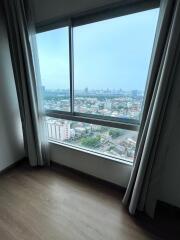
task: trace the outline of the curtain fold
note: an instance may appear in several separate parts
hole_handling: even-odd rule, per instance
[[[152,56],[149,70],[146,97],[144,104],[144,108],[137,144],[136,155],[134,164],[129,182],[123,201],[123,203],[129,207],[129,212],[134,215],[138,207],[139,210],[144,210],[146,203],[146,199],[152,171],[156,160],[156,153],[166,110],[171,90],[173,86],[174,76],[174,71],[178,60],[180,56],[179,54],[180,48],[180,30],[179,26],[180,20],[180,0],[161,0],[160,12]],[[154,213],[147,213],[152,216]]]
[[[31,166],[41,166],[49,163],[48,150],[48,140],[46,134],[46,129],[45,118],[42,101],[41,92],[40,76],[38,66],[38,60],[36,52],[35,29],[33,25],[31,7],[28,1],[18,0],[4,0],[3,3],[6,19],[8,34],[12,62],[17,92],[19,103],[23,129],[25,148],[28,159]]]

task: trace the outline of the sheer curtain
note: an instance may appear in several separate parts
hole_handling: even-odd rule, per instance
[[[4,0],[3,2],[6,19],[11,56],[17,92],[20,108],[21,118],[22,120],[25,148],[29,162],[31,166],[41,166],[47,164],[49,164],[48,143],[46,127],[41,94],[41,89],[40,76],[38,66],[38,59],[36,53],[35,29],[33,25],[32,16],[32,11],[28,1],[18,0]]]
[[[151,176],[156,160],[156,153],[164,120],[166,110],[174,80],[174,74],[175,68],[180,57],[180,29],[179,25],[180,21],[180,0],[161,0],[160,13],[152,57],[149,71],[147,92],[146,93],[146,99],[144,104],[144,108],[137,145],[136,157],[131,176],[123,201],[123,203],[129,207],[129,211],[132,215],[136,212],[137,208],[141,210],[145,210],[148,191]],[[147,213],[152,216],[152,211]]]

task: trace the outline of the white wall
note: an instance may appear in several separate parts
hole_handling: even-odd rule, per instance
[[[35,18],[36,23],[46,21],[51,19],[58,18],[71,15],[72,14],[80,13],[94,8],[103,6],[107,4],[119,2],[118,0],[32,0],[34,6]]]
[[[0,171],[19,160],[24,157],[24,149],[23,142],[22,129],[19,110],[16,92],[13,74],[11,61],[10,56],[7,34],[5,27],[3,14],[0,5]]]
[[[127,187],[132,167],[132,166],[126,163],[120,162],[116,162],[109,159],[106,159],[100,156],[90,154],[84,151],[83,152],[72,148],[69,148],[65,146],[61,146],[57,144],[51,143],[50,145],[51,155],[51,159],[55,162],[75,169],[88,174],[99,178],[110,182],[118,185],[122,187]]]

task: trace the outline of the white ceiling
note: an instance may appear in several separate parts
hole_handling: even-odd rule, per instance
[[[38,23],[46,21],[57,18],[66,16],[92,9],[94,8],[103,6],[107,4],[118,2],[118,0],[32,0],[34,9],[35,17],[35,22]]]

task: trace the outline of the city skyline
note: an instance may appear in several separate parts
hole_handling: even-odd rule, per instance
[[[101,88],[97,89],[93,88],[91,89],[87,87],[83,88],[85,89],[77,89],[73,91],[76,92],[86,92],[87,94],[87,92],[91,93],[89,92],[99,91],[108,92],[106,91],[113,92],[124,92],[124,93],[136,91],[140,93],[144,93],[144,91],[138,89],[124,90],[120,88],[119,89],[111,88]],[[56,92],[59,91],[70,91],[70,89],[66,88],[63,89],[57,88],[54,89],[46,88],[47,87],[42,85],[43,90],[46,91]]]

